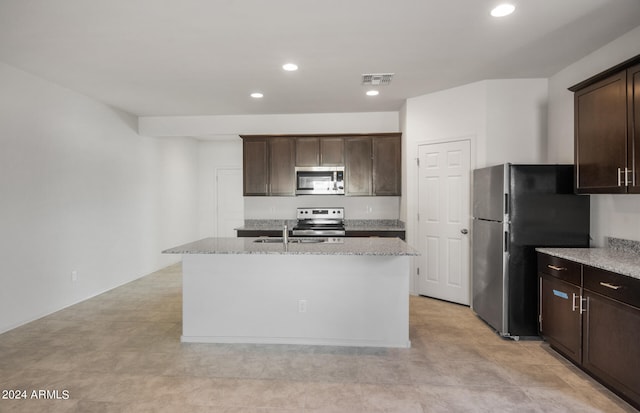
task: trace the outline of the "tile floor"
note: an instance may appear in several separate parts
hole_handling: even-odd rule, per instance
[[[628,405],[556,354],[540,341],[512,341],[499,338],[466,307],[421,297],[411,297],[411,349],[352,348],[313,346],[181,344],[181,266],[176,265],[21,327],[0,335],[0,390],[27,390],[29,398],[33,390],[57,390],[59,399],[0,400],[0,412],[211,412],[215,413],[368,412],[637,412]]]

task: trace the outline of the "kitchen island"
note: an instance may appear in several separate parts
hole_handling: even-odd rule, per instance
[[[409,347],[409,289],[410,257],[419,253],[398,238],[343,238],[327,239],[328,242],[256,242],[257,238],[208,238],[167,250],[162,252],[183,255],[183,342],[304,344],[323,345],[390,347]]]

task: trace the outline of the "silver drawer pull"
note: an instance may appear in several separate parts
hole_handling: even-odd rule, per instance
[[[559,267],[552,265],[547,265],[547,267],[553,270],[558,271],[565,271],[568,269],[564,267]]]
[[[621,288],[621,286],[611,285],[613,284],[602,282],[600,282],[600,285],[611,289],[617,290],[617,289]]]

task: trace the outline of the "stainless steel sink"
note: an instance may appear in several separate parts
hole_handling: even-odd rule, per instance
[[[324,238],[295,238],[289,237],[289,243],[322,243],[327,240]],[[252,241],[255,243],[283,243],[283,237],[265,237],[263,238],[259,238]]]

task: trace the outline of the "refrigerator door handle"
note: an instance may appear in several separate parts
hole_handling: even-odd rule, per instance
[[[509,237],[509,233],[510,232],[506,231],[504,233],[504,244],[503,242],[504,248],[504,252],[508,252]]]

